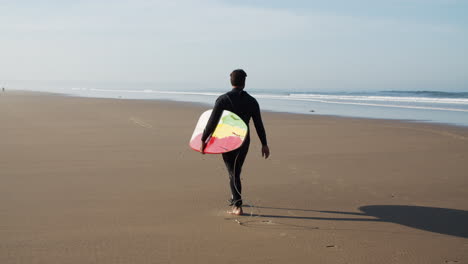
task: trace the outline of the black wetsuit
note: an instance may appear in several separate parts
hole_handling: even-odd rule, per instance
[[[232,90],[218,97],[213,110],[202,137],[202,141],[206,141],[209,136],[213,133],[217,125],[222,114],[223,110],[228,110],[238,115],[249,126],[250,117],[252,117],[258,135],[263,146],[267,144],[266,134],[261,117],[259,105],[256,99],[241,89],[233,88]],[[233,204],[240,207],[242,204],[242,200],[241,196],[242,188],[240,178],[241,170],[249,149],[250,139],[250,128],[242,146],[236,150],[222,154],[226,166],[230,177],[230,186]]]

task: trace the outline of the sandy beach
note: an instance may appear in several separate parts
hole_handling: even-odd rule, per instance
[[[260,157],[260,141],[253,131],[250,151],[242,173],[246,216],[233,217],[226,214],[229,195],[228,177],[220,156],[198,154],[187,146],[199,114],[210,107],[186,103],[155,101],[81,98],[41,93],[8,91],[0,94],[0,263],[113,263],[423,263],[468,263],[468,128],[430,124],[264,112],[263,116],[272,156],[266,161]]]

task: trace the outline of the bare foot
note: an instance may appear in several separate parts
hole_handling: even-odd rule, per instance
[[[231,208],[233,209],[227,212],[230,214],[235,215],[243,215],[243,212],[242,207],[239,207],[235,206]]]

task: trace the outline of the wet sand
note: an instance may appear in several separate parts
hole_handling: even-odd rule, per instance
[[[229,195],[228,178],[220,156],[200,154],[188,149],[188,142],[199,114],[210,107],[182,103],[155,101],[79,98],[48,94],[9,91],[0,94],[0,263],[296,263],[468,263],[468,128],[391,121],[274,113],[264,113],[263,117],[272,154],[268,160],[261,160],[259,140],[253,131],[250,151],[242,172],[246,216],[233,217],[226,214]]]

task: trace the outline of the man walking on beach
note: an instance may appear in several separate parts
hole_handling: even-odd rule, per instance
[[[230,74],[230,78],[232,86],[232,90],[218,97],[211,115],[203,134],[202,139],[201,151],[204,155],[204,150],[206,146],[206,142],[209,137],[214,131],[224,110],[230,111],[238,115],[249,126],[250,117],[252,118],[258,135],[262,144],[261,153],[265,159],[269,157],[270,153],[267,143],[266,134],[261,117],[259,105],[255,98],[244,91],[245,82],[247,75],[243,69],[237,69]],[[242,189],[240,177],[242,167],[249,149],[250,139],[250,128],[241,147],[233,151],[222,154],[223,159],[228,171],[230,178],[230,187],[232,195],[230,202],[232,209],[231,214],[239,215],[243,215],[242,206],[242,200],[241,193]]]

